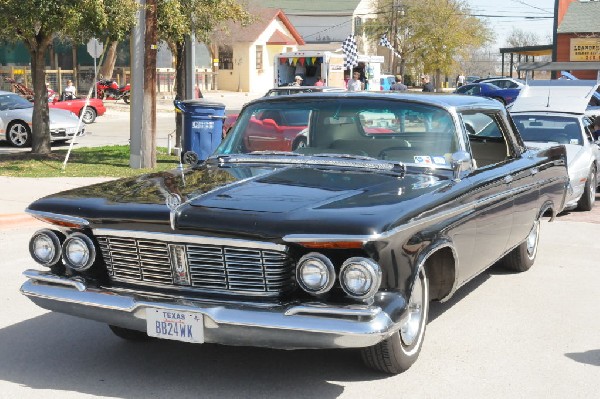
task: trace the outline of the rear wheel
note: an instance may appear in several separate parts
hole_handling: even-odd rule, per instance
[[[22,122],[15,122],[10,125],[8,129],[7,134],[8,139],[13,146],[18,147],[25,147],[31,145],[31,131],[28,125]]]
[[[83,112],[83,114],[82,121],[87,124],[93,123],[95,120],[97,115],[96,111],[92,108],[88,107],[87,106]]]
[[[577,209],[581,211],[590,211],[594,207],[597,182],[596,170],[592,167],[589,173],[585,186],[584,191],[582,195],[577,204]]]
[[[399,331],[395,333],[387,339],[372,347],[363,348],[361,352],[364,363],[370,368],[387,373],[396,374],[406,371],[417,359],[423,344],[429,308],[429,297],[428,282],[424,268],[422,268],[414,285],[407,305],[408,313],[408,318]]]
[[[525,240],[521,244],[506,255],[502,260],[502,266],[509,270],[517,272],[523,272],[529,270],[534,263],[536,258],[539,240],[540,222],[538,218],[534,223],[530,232]]]
[[[292,151],[294,151],[299,148],[303,148],[307,147],[307,143],[306,138],[302,137],[296,139],[293,144],[292,147]]]
[[[112,325],[109,325],[110,330],[117,336],[123,339],[131,341],[145,341],[151,339],[146,333],[139,331],[116,326]]]
[[[130,92],[128,92],[123,95],[123,99],[126,104],[129,104],[130,102]]]

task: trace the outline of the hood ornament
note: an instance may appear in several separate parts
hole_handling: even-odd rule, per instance
[[[181,196],[177,194],[171,193],[170,193],[166,199],[166,204],[168,208],[172,211],[176,209],[180,204],[181,206]]]

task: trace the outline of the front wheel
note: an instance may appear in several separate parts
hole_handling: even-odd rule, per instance
[[[8,139],[13,146],[21,148],[31,145],[31,131],[28,125],[22,122],[15,122],[10,125],[8,129],[7,134]]]
[[[398,374],[407,370],[418,358],[424,339],[429,307],[429,297],[428,282],[424,268],[422,268],[414,285],[407,305],[408,317],[405,323],[401,326],[400,330],[385,340],[371,347],[363,348],[361,352],[364,363],[370,368],[390,374]]]
[[[577,204],[577,209],[581,211],[591,211],[594,206],[595,202],[595,196],[596,192],[597,180],[595,169],[592,167],[590,170],[585,186],[584,191],[582,195]]]
[[[92,124],[95,120],[97,115],[96,111],[92,108],[88,107],[86,107],[84,113],[83,111],[82,121],[87,124]]]
[[[540,222],[538,218],[534,223],[527,237],[524,241],[505,256],[502,260],[502,266],[507,269],[516,272],[523,272],[529,270],[534,263],[536,258],[539,240]]]

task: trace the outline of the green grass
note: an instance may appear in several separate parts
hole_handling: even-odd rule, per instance
[[[71,153],[65,169],[63,171],[63,163],[68,150],[57,150],[47,155],[36,155],[29,152],[10,154],[4,154],[0,156],[0,175],[15,177],[124,177],[133,176],[149,172],[173,169],[178,166],[178,157],[167,154],[166,148],[157,148],[157,166],[153,169],[134,169],[129,166],[130,151],[129,146],[117,146],[89,147],[73,149]]]

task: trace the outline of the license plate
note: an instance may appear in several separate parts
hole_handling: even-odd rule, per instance
[[[188,312],[184,312],[162,309],[147,309],[146,313],[147,325],[147,334],[150,336],[165,339],[177,340],[185,342],[200,343],[204,343],[203,318],[202,314]]]
[[[67,132],[68,134],[72,134],[76,133],[76,127],[69,127],[68,129],[67,127]]]

